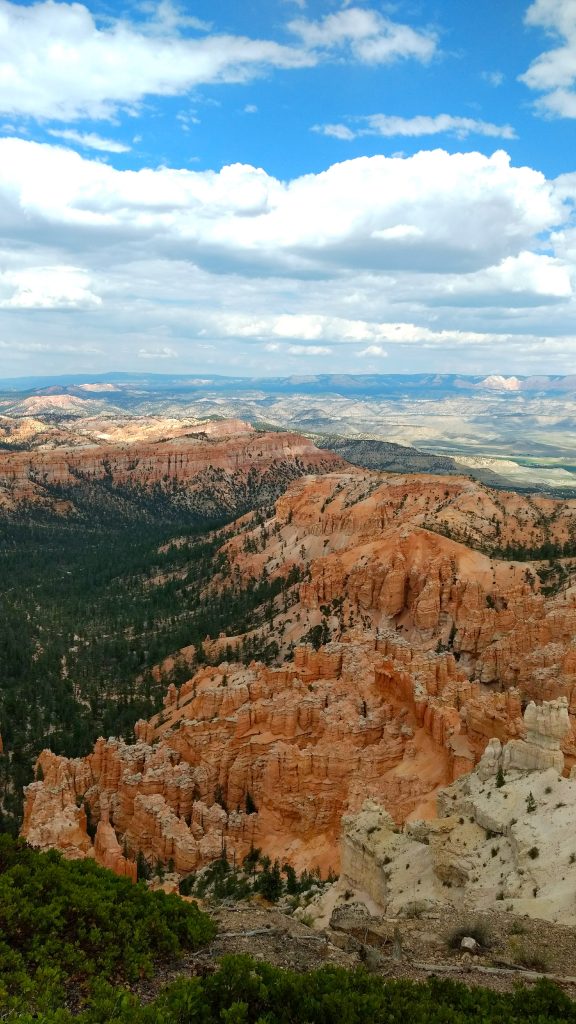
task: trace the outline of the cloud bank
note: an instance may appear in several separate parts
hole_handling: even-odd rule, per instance
[[[135,359],[222,371],[223,364],[240,372],[274,372],[303,358],[317,366],[338,354],[339,366],[367,368],[393,352],[404,353],[405,366],[417,366],[420,354],[460,351],[465,359],[479,351],[500,364],[505,353],[528,360],[573,360],[576,236],[571,218],[576,190],[570,175],[553,182],[529,167],[514,167],[505,152],[449,154],[442,150],[422,151],[409,158],[363,157],[332,165],[323,172],[282,181],[255,167],[235,163],[216,172],[163,168],[123,171],[60,145],[0,138],[0,204],[5,248],[0,251],[0,339],[26,344],[69,345],[81,334],[90,366],[131,366]]]
[[[541,94],[536,102],[537,109],[546,116],[576,118],[576,0],[535,0],[527,9],[525,20],[527,26],[543,30],[558,43],[546,50],[533,61],[528,69],[520,78],[529,88]]]

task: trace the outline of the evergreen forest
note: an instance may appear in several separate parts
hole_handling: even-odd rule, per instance
[[[0,528],[0,725],[5,754],[0,759],[0,830],[16,834],[21,822],[23,786],[33,779],[33,763],[44,747],[67,756],[85,755],[99,735],[133,738],[133,723],[159,710],[169,681],[181,682],[192,675],[192,666],[178,662],[170,677],[150,670],[183,646],[194,645],[199,664],[205,657],[202,642],[223,632],[233,637],[265,621],[278,595],[297,582],[298,573],[288,580],[248,579],[229,570],[221,547],[232,532],[229,513],[218,520],[173,504],[148,492],[118,506],[78,501],[83,488],[75,488],[75,500],[82,513],[65,518],[20,509],[17,520],[3,519]],[[240,648],[230,646],[224,653],[226,657],[274,659],[278,649],[272,640],[255,638]],[[254,523],[264,522],[265,508],[253,512]]]

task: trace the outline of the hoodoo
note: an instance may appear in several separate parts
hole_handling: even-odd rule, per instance
[[[546,541],[568,551],[576,524],[576,503],[506,496],[506,510],[501,495],[463,478],[400,477],[356,472],[297,479],[277,502],[274,516],[255,527],[247,516],[224,545],[229,573],[286,578],[296,564],[303,570],[284,598],[276,598],[260,631],[271,630],[278,641],[278,667],[220,660],[241,647],[246,637],[207,638],[204,654],[215,664],[201,668],[179,688],[171,685],[162,713],[136,725],[136,743],[100,739],[88,757],[70,760],[45,752],[39,759],[43,780],[28,786],[23,834],[36,846],[60,846],[72,855],[93,855],[112,864],[117,854],[110,828],[127,857],[171,862],[179,873],[192,872],[223,852],[238,861],[254,845],[301,868],[318,864],[325,871],[339,866],[341,815],[358,812],[367,797],[384,807],[396,824],[435,816],[438,790],[470,772],[483,755],[506,769],[574,764],[576,591],[561,570],[552,578],[530,554]],[[87,836],[85,808],[93,827],[104,822],[108,839]],[[559,697],[561,701],[544,709],[528,702]]]

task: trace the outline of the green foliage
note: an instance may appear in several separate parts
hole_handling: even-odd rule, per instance
[[[139,850],[137,857],[137,877],[139,881],[147,881],[151,876],[151,869],[143,853]]]
[[[495,783],[497,788],[502,788],[505,784],[505,778],[503,770],[501,764],[497,771]]]
[[[503,545],[491,545],[484,540],[453,528],[444,522],[427,521],[425,525],[427,529],[457,541],[465,543],[469,546],[481,551],[492,558],[508,561],[547,561],[552,574],[544,572],[544,578],[559,572],[562,576],[562,566],[555,563],[555,559],[576,557],[576,537],[572,536],[564,542],[558,542],[548,539],[541,544],[532,546],[511,544]],[[489,607],[495,607],[489,600],[490,594],[486,599]],[[537,569],[538,574],[542,575],[543,569]],[[553,592],[557,587],[553,586],[549,592]],[[498,528],[496,535],[501,534]]]
[[[156,959],[177,958],[186,950],[195,950],[212,939],[215,933],[214,923],[194,905],[188,905],[175,896],[151,892],[144,886],[118,877],[89,860],[67,862],[55,851],[44,854],[31,850],[21,841],[2,835],[0,841],[0,1010],[44,1011],[60,1007],[73,989],[76,1002],[80,1004],[104,983],[130,981],[152,974]]]
[[[252,888],[246,878],[229,865],[224,850],[222,856],[213,862],[209,866],[200,876],[191,890],[192,894],[203,898],[210,892],[214,900],[242,900],[252,894]]]
[[[286,890],[289,895],[296,895],[299,891],[297,875],[295,869],[291,865],[287,863],[283,865],[283,871],[287,879],[286,886]]]
[[[250,815],[257,812],[257,807],[251,794],[250,791],[247,791],[245,800],[245,804],[246,814]]]
[[[260,848],[256,848],[252,845],[249,851],[244,858],[243,865],[244,870],[248,872],[254,872],[260,859],[261,853]]]
[[[172,966],[184,951],[196,949],[214,937],[215,927],[206,915],[175,897],[149,891],[97,867],[92,861],[66,862],[57,853],[39,854],[5,836],[0,838],[0,1015],[11,1024],[196,1024],[360,1024],[409,1020],[415,1024],[465,1024],[472,1019],[486,1024],[542,1022],[576,1024],[576,1005],[559,989],[547,982],[506,994],[433,978],[422,985],[407,981],[388,981],[359,969],[351,972],[331,966],[306,974],[285,971],[244,956],[225,956],[216,971],[204,977],[181,977],[144,1006],[125,986],[153,973],[156,960],[169,958]],[[223,883],[234,874],[223,858],[211,867],[213,879]],[[473,922],[460,930],[487,945],[486,937]],[[264,859],[264,875],[279,878],[279,866]]]
[[[528,813],[532,813],[536,810],[537,806],[535,799],[531,791],[526,799],[526,808]]]
[[[310,643],[316,651],[322,646],[330,642],[331,634],[327,621],[323,617],[321,624],[315,625],[303,636],[302,641],[305,643]]]
[[[196,878],[195,874],[191,874],[181,879],[178,886],[180,895],[185,896],[189,896],[192,894],[194,887]]]
[[[261,854],[259,849],[252,848],[243,860],[241,869],[230,863],[223,848],[221,856],[196,876],[190,876],[179,883],[179,890],[182,895],[189,895],[217,900],[243,900],[257,892],[270,902],[276,902],[285,894],[293,896],[305,893],[313,886],[320,884],[321,876],[319,867],[311,871],[304,870],[299,877],[291,864],[285,863],[281,868],[278,859],[273,864],[269,857]],[[327,880],[332,883],[337,878],[331,871]]]
[[[276,859],[271,867],[269,862],[265,864],[262,871],[257,878],[255,887],[260,894],[267,900],[271,902],[276,902],[282,894],[284,889],[280,868],[279,861]]]
[[[203,978],[183,978],[170,985],[153,1003],[141,1007],[126,991],[102,987],[97,991],[86,1012],[78,1019],[63,1010],[48,1013],[36,1019],[43,1024],[69,1024],[79,1019],[81,1024],[246,1024],[392,1024],[405,1021],[415,1024],[468,1024],[471,1020],[484,1024],[501,1024],[505,1020],[517,1024],[575,1024],[576,1004],[556,986],[542,980],[530,989],[519,987],[512,992],[496,992],[481,988],[469,988],[458,982],[433,978],[424,983],[401,980],[391,982],[361,970],[349,971],[329,965],[318,971],[303,974],[279,969],[243,956],[223,957],[217,970]],[[33,1020],[27,1014],[11,1019],[26,1024]]]

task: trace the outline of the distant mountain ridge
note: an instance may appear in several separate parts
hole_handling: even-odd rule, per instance
[[[123,391],[138,388],[167,391],[174,390],[197,391],[212,387],[229,391],[240,391],[255,387],[267,393],[315,393],[336,392],[348,394],[387,394],[425,391],[429,395],[443,393],[456,393],[466,390],[486,390],[494,392],[576,393],[576,374],[532,375],[502,375],[498,373],[483,375],[423,373],[409,374],[328,374],[290,375],[273,377],[181,374],[152,374],[123,372],[119,371],[102,374],[63,375],[58,377],[33,376],[0,380],[0,392],[33,392],[37,394],[66,394],[107,393],[117,395]]]

